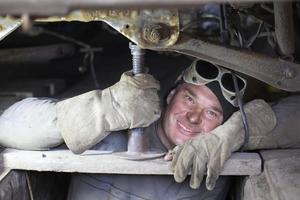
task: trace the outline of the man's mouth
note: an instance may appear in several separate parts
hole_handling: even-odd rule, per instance
[[[177,126],[180,132],[185,135],[188,136],[193,136],[197,134],[198,133],[200,132],[198,131],[196,131],[188,127],[181,123],[182,122],[177,121]]]

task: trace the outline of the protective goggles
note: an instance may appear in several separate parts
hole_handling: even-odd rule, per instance
[[[197,85],[204,85],[211,82],[216,81],[218,81],[223,95],[226,100],[233,105],[233,106],[238,107],[238,102],[236,96],[236,91],[234,85],[233,77],[232,72],[228,70],[211,63],[199,60],[195,60],[191,65],[190,67],[185,70],[182,77],[185,82]],[[237,75],[235,75],[237,80],[237,84],[239,91],[241,97],[242,97],[245,91],[247,83],[246,80],[241,77]]]

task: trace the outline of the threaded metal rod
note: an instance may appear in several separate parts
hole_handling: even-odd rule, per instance
[[[145,71],[144,62],[144,58],[145,50],[136,45],[132,43],[129,43],[129,47],[131,51],[132,57],[133,74],[135,74],[144,73]]]
[[[130,153],[139,152],[144,152],[148,150],[147,144],[144,133],[143,128],[135,128],[130,130],[129,131],[129,135],[127,148],[127,152],[132,152]],[[129,43],[129,47],[131,51],[132,57],[133,74],[136,75],[140,73],[145,73],[146,71],[144,65],[144,58],[145,50],[132,43]]]

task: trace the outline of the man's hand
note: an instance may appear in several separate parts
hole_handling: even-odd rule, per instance
[[[65,142],[71,151],[75,153],[81,153],[94,145],[103,139],[112,131],[122,130],[131,128],[148,126],[160,117],[160,104],[159,97],[157,93],[159,89],[159,82],[150,75],[148,74],[141,74],[133,76],[131,72],[125,72],[118,83],[102,91],[100,90],[96,90],[56,103],[57,119],[57,125],[60,130]]]
[[[238,111],[233,114],[226,122],[209,133],[202,135],[200,135],[193,139],[188,141],[184,144],[176,147],[172,150],[173,158],[171,165],[171,167],[174,172],[174,177],[177,182],[183,182],[189,172],[191,173],[190,186],[195,189],[199,187],[206,171],[207,175],[206,180],[206,186],[209,191],[213,189],[226,161],[231,155],[231,153],[238,150],[243,145],[244,141],[245,135],[240,112]],[[276,118],[270,106],[265,102],[261,100],[255,100],[245,105],[245,112],[248,120],[250,140],[251,140],[251,135],[258,135],[258,133],[266,133],[272,130],[276,124]]]
[[[160,104],[160,99],[158,95],[158,91],[160,88],[159,82],[155,80],[153,76],[149,74],[141,74],[133,75],[131,71],[123,73],[121,77],[120,81],[108,89],[110,91],[112,100],[113,108],[118,111],[118,113],[122,118],[123,122],[118,126],[122,127],[115,127],[118,129],[130,129],[138,127],[144,127],[148,126],[159,118],[161,113]],[[111,124],[112,126],[115,124]]]

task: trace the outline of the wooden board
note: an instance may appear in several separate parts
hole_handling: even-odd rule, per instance
[[[0,169],[0,183],[11,171],[11,169],[7,168],[2,168],[4,169]]]
[[[151,160],[137,161],[123,159],[112,153],[105,154],[104,152],[96,151],[88,151],[82,155],[75,155],[68,150],[35,151],[29,151],[10,149],[6,149],[1,153],[0,162],[0,167],[15,169],[43,171],[68,172],[93,173],[130,174],[146,174],[167,175],[171,175],[172,173],[169,168],[170,162],[162,160],[164,158],[159,158]],[[254,153],[234,153],[230,159],[226,163],[221,175],[256,175],[261,173],[262,163],[258,154]]]

